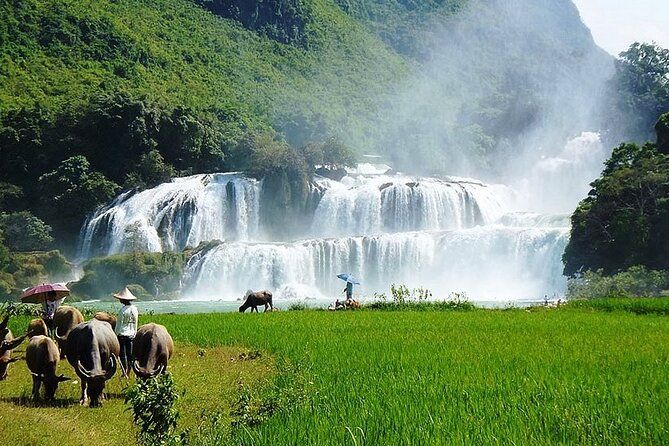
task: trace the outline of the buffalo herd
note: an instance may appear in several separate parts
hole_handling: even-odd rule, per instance
[[[54,315],[52,331],[56,341],[50,337],[46,324],[40,319],[31,320],[23,337],[14,338],[8,326],[9,315],[0,322],[0,381],[6,378],[9,364],[20,359],[12,356],[12,351],[27,338],[29,340],[25,352],[25,361],[33,379],[32,397],[38,400],[42,386],[46,400],[53,400],[59,383],[71,379],[62,375],[57,375],[57,367],[60,360],[66,359],[73,368],[81,383],[81,395],[80,402],[83,406],[88,401],[90,407],[100,406],[106,382],[113,377],[119,366],[120,347],[114,328],[116,321],[114,316],[104,313],[96,313],[93,319],[86,321],[79,310],[70,306],[60,306]],[[174,352],[174,342],[164,326],[152,323],[140,326],[133,342],[134,361],[132,367],[138,379],[148,379],[165,372],[169,361]]]

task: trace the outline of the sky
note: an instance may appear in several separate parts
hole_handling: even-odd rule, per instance
[[[579,9],[583,21],[591,30],[594,38],[598,45],[615,56],[628,48],[630,44],[636,41],[649,42],[654,41],[665,48],[669,48],[669,0],[573,0]]]

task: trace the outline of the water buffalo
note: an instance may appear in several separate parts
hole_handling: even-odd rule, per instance
[[[28,327],[26,334],[29,339],[35,336],[48,336],[48,329],[43,319],[37,318],[38,319],[33,319],[29,322]]]
[[[65,358],[65,345],[70,332],[73,328],[84,321],[84,317],[78,309],[70,306],[61,306],[55,312],[53,320],[54,333],[61,352],[61,359]]]
[[[116,317],[113,315],[106,312],[96,312],[94,316],[95,319],[105,322],[107,322],[111,325],[112,329],[115,329],[116,325]]]
[[[53,399],[59,383],[71,379],[62,375],[58,376],[56,374],[57,367],[59,360],[59,351],[55,341],[48,337],[43,335],[32,336],[26,350],[25,354],[27,366],[32,376],[33,382],[32,395],[35,400],[39,398],[40,385],[44,384],[45,393],[45,397],[48,401]]]
[[[8,372],[8,367],[10,363],[18,361],[18,358],[12,358],[11,356],[12,350],[18,346],[25,338],[25,336],[20,337],[15,339],[11,331],[7,326],[9,318],[8,314],[0,323],[0,380],[6,379]]]
[[[90,407],[96,407],[100,405],[101,396],[105,386],[105,382],[115,374],[120,350],[118,339],[108,323],[93,319],[76,326],[70,331],[65,344],[65,356],[81,380],[81,404],[85,405],[87,397],[90,401]]]
[[[161,325],[153,323],[143,325],[139,328],[133,342],[133,354],[135,359],[132,366],[136,376],[142,379],[147,379],[164,372],[168,364],[168,360],[172,357],[174,349],[173,340],[165,327]]]
[[[265,313],[268,309],[268,308],[273,310],[272,297],[272,293],[266,290],[264,291],[254,292],[250,290],[246,292],[245,301],[239,308],[239,312],[245,312],[246,309],[251,308],[251,312],[255,311],[258,312],[257,307],[263,305],[265,308]]]

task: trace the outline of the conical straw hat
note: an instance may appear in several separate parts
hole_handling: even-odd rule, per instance
[[[114,293],[113,296],[114,297],[120,300],[125,300],[130,301],[135,300],[138,298],[132,294],[130,290],[126,287],[124,287],[124,289],[118,293]]]

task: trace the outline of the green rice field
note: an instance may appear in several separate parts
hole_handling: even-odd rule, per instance
[[[227,428],[219,443],[254,445],[531,445],[669,445],[669,318],[663,315],[569,307],[551,310],[524,309],[457,311],[360,311],[354,312],[290,311],[262,314],[230,314],[164,315],[140,317],[140,322],[156,321],[166,326],[179,346],[191,352],[189,358],[171,362],[177,385],[187,392],[179,407],[186,414],[185,427],[192,426],[192,415],[220,412]],[[274,392],[272,416],[229,427],[239,403],[240,375],[248,386],[269,387],[263,380],[272,378],[281,392]],[[121,422],[130,425],[130,414],[120,409],[122,402],[108,401],[102,409],[59,408],[72,430],[58,444],[80,444],[75,435],[88,431],[83,421],[92,416],[108,431]],[[17,408],[12,398],[29,392],[29,382],[16,363],[8,380],[0,383],[0,431],[20,423],[6,411]],[[263,355],[259,363],[242,372],[238,361],[227,359],[246,349],[259,350]],[[181,363],[198,361],[192,350],[227,349],[219,361],[186,366]],[[33,423],[32,431],[48,431],[48,424]],[[290,364],[289,370],[300,379],[287,379],[286,367],[277,364]],[[206,404],[188,394],[208,394]],[[198,374],[181,373],[178,367],[192,367]],[[34,414],[50,409],[19,407]],[[113,410],[113,418],[101,415]]]

